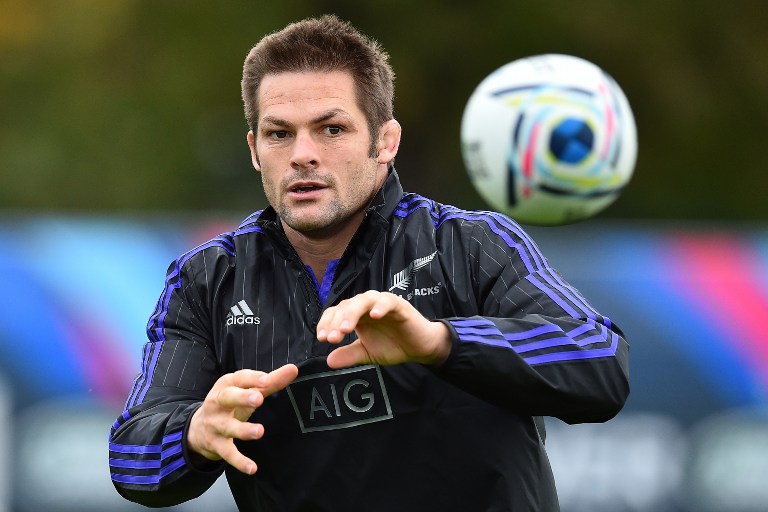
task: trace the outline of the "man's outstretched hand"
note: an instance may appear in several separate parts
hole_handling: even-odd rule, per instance
[[[442,323],[428,320],[406,300],[392,293],[371,290],[353,297],[325,310],[317,326],[317,341],[338,344],[351,332],[356,331],[357,339],[352,343],[333,350],[327,358],[327,364],[332,368],[339,368],[362,364],[393,365],[408,362],[436,365],[446,360],[451,351],[451,342],[448,327]]]
[[[288,364],[268,373],[246,369],[221,376],[209,392],[201,407],[197,409],[191,418],[186,440],[190,453],[199,454],[198,463],[208,460],[224,460],[243,473],[254,474],[257,468],[256,463],[238,451],[234,443],[234,439],[249,440],[259,440],[264,434],[264,426],[246,421],[256,409],[262,405],[265,397],[288,386],[298,375],[298,368],[292,364]]]

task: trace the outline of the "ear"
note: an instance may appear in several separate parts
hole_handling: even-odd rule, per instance
[[[251,153],[252,163],[256,171],[260,172],[260,166],[257,151],[255,145],[255,136],[252,130],[247,133],[247,140]]]
[[[399,147],[401,136],[401,125],[394,119],[390,119],[383,124],[379,130],[379,136],[377,150],[377,162],[380,164],[387,164],[392,161],[397,153]]]

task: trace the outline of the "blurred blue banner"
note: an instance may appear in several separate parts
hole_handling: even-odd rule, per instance
[[[632,391],[625,410],[608,424],[568,426],[554,420],[548,421],[550,454],[564,512],[599,511],[758,511],[768,503],[768,487],[763,484],[768,462],[768,230],[590,222],[572,226],[529,229],[553,265],[596,306],[624,330],[630,342]],[[94,511],[144,509],[123,501],[110,487],[105,443],[111,422],[119,414],[139,366],[145,326],[163,286],[165,269],[177,256],[221,232],[234,228],[240,219],[125,217],[110,218],[42,216],[5,216],[0,223],[0,419],[0,462],[0,474],[8,474],[12,484],[0,488],[0,510]],[[200,500],[181,506],[177,510],[236,510],[223,480]]]

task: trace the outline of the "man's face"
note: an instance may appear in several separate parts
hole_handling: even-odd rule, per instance
[[[292,229],[311,236],[329,236],[351,225],[358,225],[369,203],[386,178],[386,166],[370,155],[370,136],[365,116],[357,104],[352,76],[345,72],[292,72],[265,76],[260,84],[258,131],[249,140],[255,150],[254,163],[260,171],[266,196],[285,224]]]

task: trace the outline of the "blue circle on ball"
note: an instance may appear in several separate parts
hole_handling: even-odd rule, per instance
[[[566,118],[557,125],[551,132],[549,146],[552,153],[559,161],[570,164],[574,164],[579,162],[585,158],[592,150],[594,142],[594,133],[587,123],[580,119],[576,118]]]

